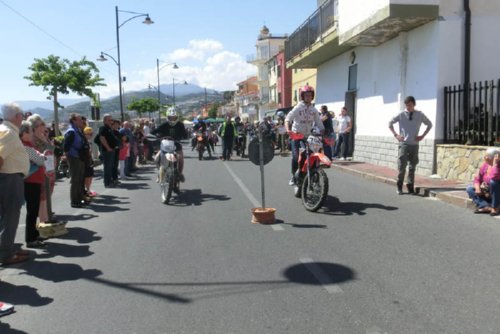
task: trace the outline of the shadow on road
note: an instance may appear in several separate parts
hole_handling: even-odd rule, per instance
[[[1,322],[0,323],[0,333],[5,334],[29,334],[25,332],[11,328],[9,324]]]
[[[368,209],[377,209],[391,211],[398,210],[398,207],[388,206],[376,203],[347,202],[342,202],[337,198],[329,195],[326,200],[324,205],[317,213],[321,214],[336,215],[342,215],[346,216],[355,214],[360,215],[365,215]]]
[[[169,205],[176,206],[200,206],[203,202],[210,201],[226,201],[232,199],[225,195],[219,195],[203,193],[201,189],[181,189],[180,194],[176,196],[174,195]]]
[[[98,197],[94,198],[92,202],[88,208],[96,212],[105,212],[124,211],[128,211],[128,208],[122,208],[123,204],[129,204],[130,202],[123,201],[123,199],[129,199],[126,197],[121,197],[110,195],[101,195]]]
[[[37,259],[44,259],[51,258],[55,256],[60,256],[69,258],[84,257],[91,256],[89,255],[95,254],[89,250],[89,246],[78,246],[59,243],[55,243],[47,241],[45,243],[47,246],[45,252],[36,256]]]
[[[55,282],[55,283],[83,279],[92,279],[102,274],[102,271],[95,269],[89,269],[85,270],[80,266],[76,264],[66,263],[58,263],[47,261],[34,261],[23,268],[27,271],[20,275],[27,275],[36,277],[43,280]]]
[[[168,302],[177,303],[190,303],[206,299],[221,298],[236,295],[294,287],[297,284],[321,286],[344,283],[356,279],[356,273],[351,269],[340,264],[319,262],[294,264],[284,269],[280,274],[286,279],[280,280],[228,281],[214,282],[117,282],[99,277],[85,278],[93,282],[124,290],[149,296],[155,298],[163,299]],[[169,292],[162,292],[161,289],[169,289]]]
[[[73,221],[83,221],[92,219],[98,217],[97,215],[85,213],[81,213],[83,214],[73,215],[64,215],[56,214],[54,218],[60,221],[68,221],[66,222]]]
[[[278,219],[276,219],[276,224],[281,224],[288,225],[295,228],[319,228],[323,229],[327,228],[327,225],[319,224],[302,224],[286,223],[282,220]]]
[[[59,239],[70,240],[74,240],[81,244],[85,244],[100,240],[103,238],[99,236],[96,236],[97,233],[93,231],[84,228],[78,227],[70,227],[72,228],[67,228],[67,229],[69,233],[63,236],[57,238]]]
[[[17,286],[4,281],[0,281],[0,300],[4,302],[10,303],[16,305],[28,305],[34,307],[44,306],[49,304],[53,302],[53,299],[48,297],[42,297],[38,294],[37,289],[25,285]],[[0,333],[4,333],[2,330]]]

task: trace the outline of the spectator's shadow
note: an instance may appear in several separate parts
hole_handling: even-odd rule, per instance
[[[79,265],[68,263],[56,263],[48,261],[33,261],[30,265],[25,267],[26,272],[19,275],[26,275],[33,276],[38,278],[56,283],[60,282],[84,279],[93,279],[102,274],[102,271],[95,269],[89,269],[85,270]]]
[[[137,180],[132,179],[128,179],[130,180],[124,181],[120,184],[119,188],[124,189],[130,190],[143,189],[149,189],[151,188],[149,184],[148,183],[140,182],[133,182]]]
[[[176,206],[200,206],[203,202],[210,201],[225,201],[230,200],[230,197],[223,195],[219,195],[202,193],[201,189],[189,189],[191,190],[185,189],[186,190],[181,189],[180,193],[177,195],[173,194],[171,202],[170,200],[169,205]]]
[[[90,242],[98,241],[102,239],[102,237],[98,236],[96,236],[96,232],[84,228],[78,227],[72,227],[66,229],[70,232],[69,233],[63,236],[57,238],[59,239],[72,240],[74,240],[81,244],[92,243]]]
[[[4,302],[10,303],[16,305],[27,305],[35,307],[44,306],[49,304],[53,302],[53,299],[48,297],[42,297],[38,294],[37,289],[25,285],[17,286],[4,281],[0,281],[0,300]],[[4,333],[2,330],[0,333]]]
[[[64,257],[72,258],[81,257],[86,257],[91,255],[95,253],[89,251],[89,246],[85,245],[79,246],[65,244],[59,243],[55,243],[46,241],[45,243],[47,247],[45,252],[37,255],[36,259],[44,259],[51,258],[58,255]]]
[[[26,332],[11,328],[9,324],[2,322],[0,322],[0,333],[5,334],[28,334]],[[15,311],[14,312],[15,314]]]
[[[360,215],[366,215],[366,211],[369,209],[378,209],[382,210],[391,211],[398,210],[398,208],[393,206],[386,206],[381,204],[375,203],[348,202],[342,202],[337,198],[329,195],[326,200],[322,208],[320,208],[316,213],[332,215],[347,216],[355,214]]]
[[[92,200],[92,201],[88,208],[96,212],[106,212],[123,211],[127,211],[130,209],[121,207],[121,206],[125,204],[129,204],[131,202],[124,202],[123,199],[129,199],[126,197],[121,197],[109,195],[100,195]]]

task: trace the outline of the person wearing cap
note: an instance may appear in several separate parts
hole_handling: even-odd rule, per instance
[[[500,199],[500,149],[493,147],[491,147],[486,150],[483,163],[480,167],[478,173],[474,179],[473,184],[468,186],[466,189],[467,194],[476,206],[474,213],[488,213],[493,216],[499,215]]]

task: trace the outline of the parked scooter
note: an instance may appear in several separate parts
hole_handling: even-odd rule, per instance
[[[331,167],[331,160],[321,152],[322,144],[321,136],[317,133],[310,134],[306,140],[303,134],[290,132],[290,140],[301,140],[301,146],[299,152],[299,160],[298,158],[299,167],[295,175],[296,184],[294,187],[294,193],[296,197],[301,198],[304,206],[308,211],[317,211],[323,204],[328,194],[329,186],[329,181],[327,175],[323,169]]]

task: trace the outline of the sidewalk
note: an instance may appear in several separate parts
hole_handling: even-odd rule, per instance
[[[448,203],[465,208],[475,208],[472,202],[468,197],[465,191],[466,184],[460,181],[444,179],[415,175],[415,190],[420,196],[433,197]],[[390,184],[394,187],[394,192],[396,192],[396,186],[397,170],[388,167],[375,165],[363,162],[349,161],[342,161],[334,160],[332,167],[352,174],[359,175],[366,178]],[[406,193],[406,188],[403,186],[404,194]]]

